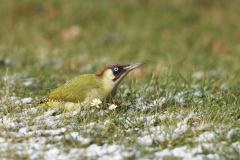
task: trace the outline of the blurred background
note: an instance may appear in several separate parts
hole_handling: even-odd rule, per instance
[[[157,76],[164,76],[169,72],[183,75],[186,79],[190,74],[210,72],[221,74],[227,74],[228,83],[235,84],[239,84],[240,37],[240,1],[232,0],[171,0],[167,1],[155,0],[128,0],[124,1],[116,0],[87,1],[81,0],[51,0],[47,1],[35,0],[10,0],[0,4],[0,52],[1,74],[27,73],[32,77],[38,79],[43,85],[47,81],[51,83],[57,82],[61,84],[67,80],[80,74],[89,73],[100,73],[107,65],[117,63],[126,64],[143,61],[148,63],[135,72],[136,76],[147,77],[151,77],[153,73]]]

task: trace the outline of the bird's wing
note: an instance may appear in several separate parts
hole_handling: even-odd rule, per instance
[[[93,83],[89,83],[75,84],[70,81],[62,86],[61,86],[57,88],[51,92],[49,93],[48,98],[50,100],[65,101],[70,102],[74,102],[76,103],[84,101],[84,100],[88,95],[89,97],[88,92],[89,94],[91,90],[99,88],[99,87],[97,84]]]

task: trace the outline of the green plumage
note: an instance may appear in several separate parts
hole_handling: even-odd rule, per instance
[[[48,98],[49,99],[53,100],[57,100],[71,102],[77,103],[82,102],[87,98],[89,92],[90,94],[93,89],[97,89],[99,88],[101,84],[97,80],[98,76],[97,78],[96,76],[89,74],[85,75],[82,75],[75,78],[61,86],[49,93]]]

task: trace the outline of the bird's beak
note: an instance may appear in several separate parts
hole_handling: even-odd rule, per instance
[[[124,66],[124,70],[128,71],[129,72],[134,69],[146,63],[147,62],[137,62],[139,63],[135,63],[127,65]]]
[[[146,63],[147,62],[137,62],[139,63],[135,63],[127,65],[122,65],[123,69],[122,73],[121,71],[117,76],[114,76],[116,77],[112,80],[116,81],[117,80],[119,84],[125,76],[131,71],[136,68]]]

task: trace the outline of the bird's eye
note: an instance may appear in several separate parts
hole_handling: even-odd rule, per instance
[[[116,67],[115,66],[114,71],[117,71],[120,70]]]

